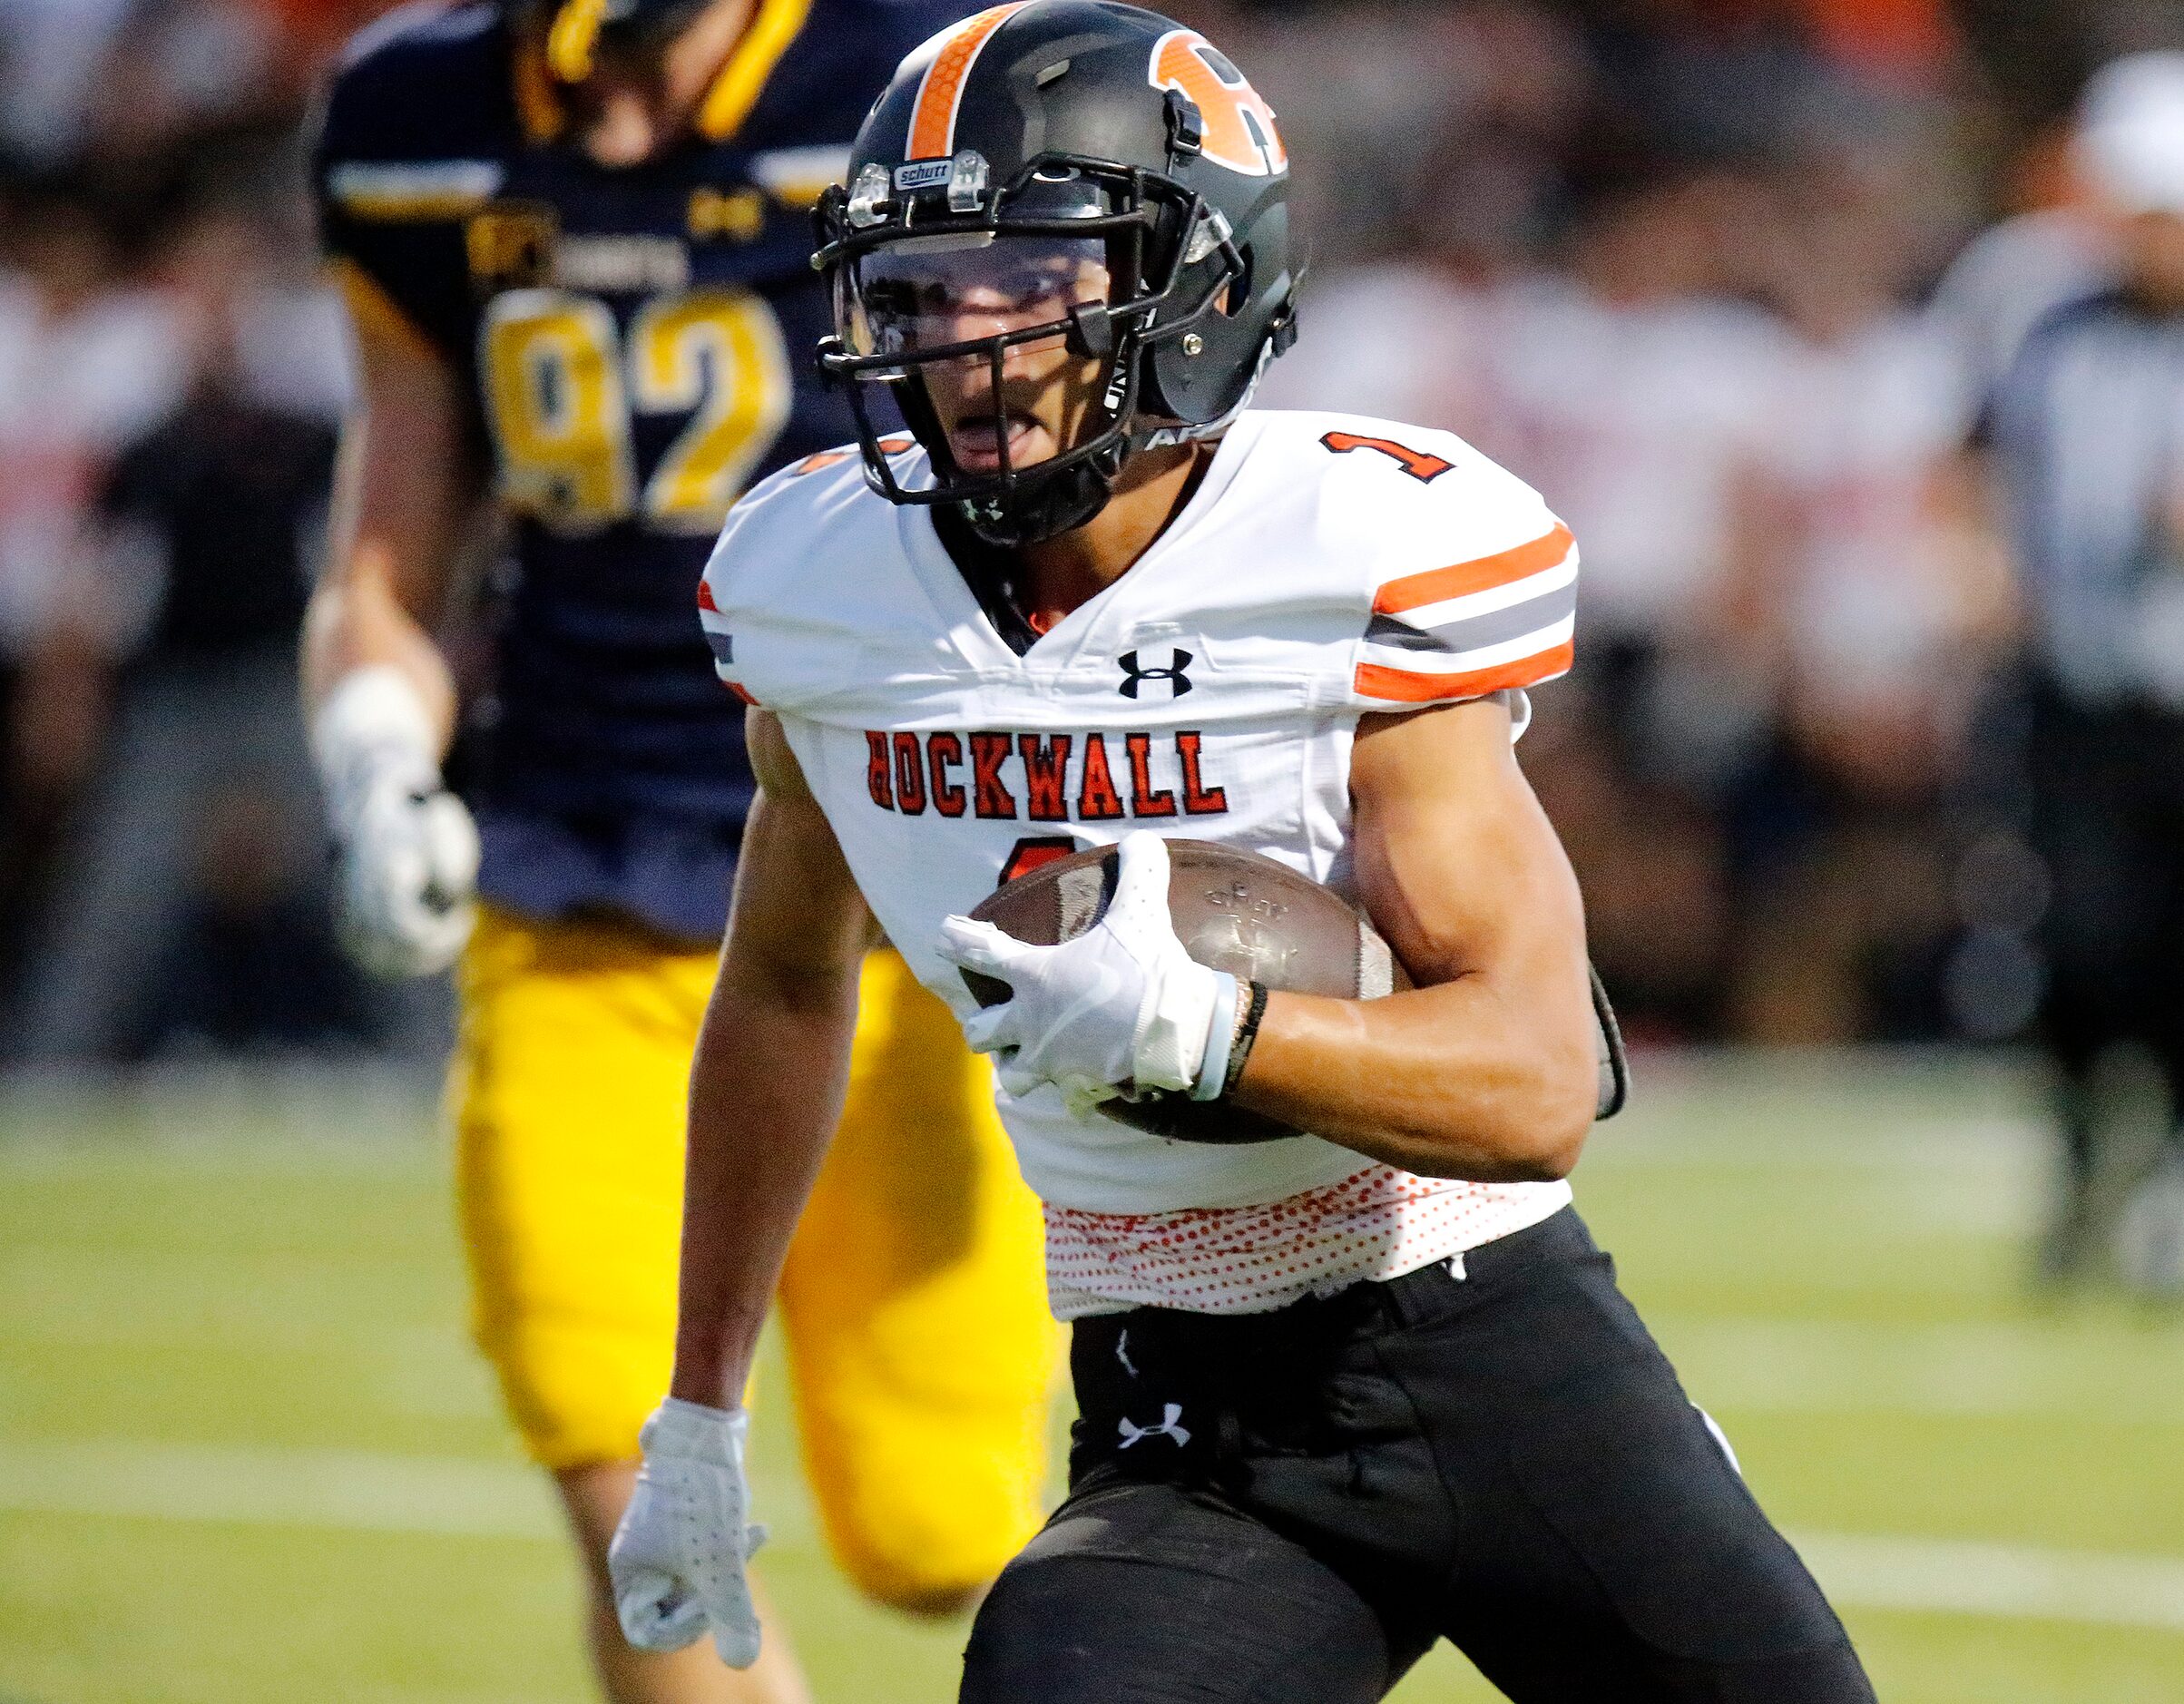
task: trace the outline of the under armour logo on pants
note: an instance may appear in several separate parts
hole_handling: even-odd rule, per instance
[[[1118,1421],[1121,1440],[1119,1448],[1127,1449],[1144,1438],[1164,1435],[1172,1439],[1179,1447],[1187,1446],[1190,1434],[1178,1424],[1182,1411],[1180,1404],[1169,1403],[1164,1405],[1163,1420],[1156,1426],[1140,1427],[1125,1417]]]

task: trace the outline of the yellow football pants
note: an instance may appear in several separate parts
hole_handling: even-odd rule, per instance
[[[779,1293],[809,1479],[834,1552],[859,1587],[884,1601],[914,1607],[953,1597],[991,1578],[1037,1528],[1060,1335],[1044,1305],[1041,1220],[993,1111],[989,1068],[968,1053],[949,1012],[885,950],[867,961],[846,1115],[792,1247]],[[451,1088],[458,1131],[458,1203],[473,1282],[473,1327],[531,1456],[551,1471],[636,1456],[638,1428],[666,1390],[672,1356],[688,1069],[717,955],[673,951],[610,923],[536,924],[486,907],[461,966],[462,1023]]]

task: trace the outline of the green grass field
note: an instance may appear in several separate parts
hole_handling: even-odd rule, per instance
[[[590,1697],[573,1631],[574,1582],[544,1498],[503,1433],[486,1378],[466,1347],[445,1170],[429,1103],[382,1085],[259,1082],[177,1089],[121,1101],[0,1093],[0,1700],[6,1704],[560,1704]],[[1650,1067],[1634,1112],[1601,1132],[1578,1177],[1581,1204],[1696,1395],[1725,1425],[1759,1494],[1835,1591],[1889,1704],[2141,1704],[2184,1699],[2184,1326],[2100,1297],[2036,1307],[2020,1283],[2043,1159],[2022,1092],[2005,1072],[1895,1061],[1766,1061]],[[763,1394],[758,1500],[776,1535],[763,1564],[825,1704],[918,1704],[952,1699],[961,1626],[918,1626],[859,1604],[828,1570],[796,1475],[778,1368]],[[1395,1694],[1402,1704],[1451,1704],[1496,1696],[1445,1650]]]

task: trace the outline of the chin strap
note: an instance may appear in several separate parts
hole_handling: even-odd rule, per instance
[[[1112,493],[1112,483],[1122,455],[1119,446],[1112,457],[1104,455],[1063,469],[1043,478],[1026,478],[1019,491],[1006,497],[965,503],[960,506],[967,525],[981,541],[999,548],[1013,549],[1044,541],[1088,523],[1104,507]]]
[[[1595,1017],[1599,1077],[1595,1118],[1600,1121],[1615,1116],[1626,1105],[1630,1090],[1629,1065],[1620,1026],[1597,969],[1588,965],[1591,993]]]

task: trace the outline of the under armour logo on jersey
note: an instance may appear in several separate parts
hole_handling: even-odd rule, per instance
[[[1191,1434],[1178,1424],[1182,1411],[1180,1404],[1169,1403],[1164,1405],[1163,1420],[1156,1426],[1140,1427],[1125,1417],[1118,1422],[1121,1440],[1119,1448],[1126,1449],[1143,1439],[1155,1436],[1168,1436],[1180,1447],[1187,1446]]]
[[[1135,650],[1121,654],[1117,661],[1125,677],[1119,689],[1123,696],[1134,700],[1140,696],[1141,684],[1147,681],[1167,681],[1170,685],[1171,697],[1180,697],[1192,689],[1192,683],[1184,672],[1194,659],[1192,652],[1171,647],[1170,662],[1166,667],[1151,668],[1141,666]]]

